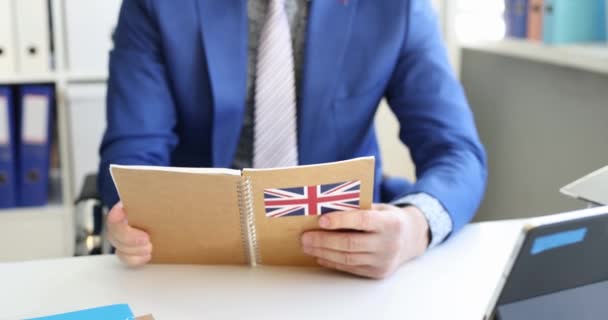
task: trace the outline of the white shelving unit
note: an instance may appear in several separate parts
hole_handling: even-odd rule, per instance
[[[28,84],[33,83],[54,83],[58,80],[58,75],[54,73],[47,73],[49,74],[27,75],[21,75],[17,74],[13,75],[1,74],[0,77],[0,84],[7,85],[16,85],[28,83]]]
[[[608,45],[599,44],[550,46],[539,43],[521,40],[506,39],[495,42],[488,42],[466,43],[462,44],[460,48],[482,51],[517,58],[526,59],[537,62],[546,63],[567,67],[580,69],[586,71],[604,74],[608,74]]]
[[[67,68],[66,47],[65,0],[51,0],[51,10],[55,61],[54,70],[45,74],[0,74],[0,85],[20,85],[36,83],[49,83],[54,85],[56,90],[56,104],[58,140],[60,164],[60,177],[61,183],[54,186],[62,190],[52,190],[59,198],[50,200],[48,205],[41,207],[19,208],[14,209],[0,210],[0,261],[11,261],[70,256],[74,254],[75,239],[74,234],[74,205],[75,193],[72,181],[72,153],[70,141],[66,99],[65,94],[68,84],[72,82],[105,82],[106,75],[83,75],[69,73]]]
[[[66,76],[66,81],[69,83],[102,83],[106,82],[108,78],[107,74],[97,74],[75,73],[68,73]]]

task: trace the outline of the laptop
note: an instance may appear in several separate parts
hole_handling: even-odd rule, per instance
[[[575,319],[580,320],[605,318],[608,313],[608,240],[608,206],[604,206],[550,216],[532,219],[524,227],[494,295],[484,315],[484,320],[546,319],[557,320]]]

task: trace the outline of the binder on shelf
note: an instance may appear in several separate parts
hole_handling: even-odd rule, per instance
[[[13,74],[16,70],[16,63],[15,48],[16,44],[14,36],[14,31],[13,26],[14,22],[13,17],[13,0],[0,0],[0,74]]]
[[[17,33],[16,31],[18,56],[17,57],[18,65],[18,72],[28,74],[43,74],[51,70],[50,33],[49,4],[47,0],[17,0],[13,2],[15,6]]]
[[[595,6],[596,17],[593,21],[595,27],[597,31],[597,41],[602,42],[607,42],[607,35],[606,30],[607,32],[606,21],[606,5],[608,2],[608,0],[596,0],[596,8]]]
[[[68,66],[70,72],[75,74],[98,75],[105,76],[107,72],[109,52],[113,46],[113,33],[118,20],[121,0],[65,0],[65,18]],[[81,27],[84,25],[88,26],[85,28]]]
[[[49,178],[50,152],[54,99],[54,87],[49,86],[24,86],[20,88],[21,116],[19,153],[20,157],[18,185],[19,183],[19,206],[42,206],[47,204],[49,191]]]
[[[15,110],[10,87],[0,87],[0,209],[10,208],[15,207],[17,203],[16,170],[16,153],[15,134],[16,130],[15,125]]]
[[[528,22],[527,39],[535,41],[542,41],[543,37],[543,22],[544,4],[544,0],[529,0],[528,18]]]
[[[605,42],[608,42],[608,0],[599,0],[602,1],[599,5],[603,6],[603,10],[600,11],[601,17],[599,18],[600,20],[601,27],[603,27],[603,38]]]
[[[602,0],[545,0],[545,10],[543,22],[543,39],[546,44],[592,43],[604,41],[604,21],[599,12],[603,11],[603,7]]]
[[[505,19],[507,30],[507,36],[513,38],[527,38],[528,0],[505,0]]]

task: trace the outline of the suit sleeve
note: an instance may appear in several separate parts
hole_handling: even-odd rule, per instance
[[[478,208],[484,193],[487,175],[486,156],[475,127],[473,116],[462,88],[452,72],[437,24],[436,16],[428,0],[409,0],[405,36],[399,58],[387,90],[387,100],[400,122],[400,138],[409,147],[416,166],[418,180],[408,194],[427,194],[438,200],[448,213],[452,221],[452,232],[456,232],[469,222]]]
[[[107,98],[107,128],[100,149],[100,164],[98,176],[98,186],[104,205],[112,207],[119,199],[109,172],[109,164],[150,165],[169,165],[171,153],[177,144],[177,137],[174,131],[176,123],[176,113],[167,77],[161,49],[160,34],[154,19],[150,1],[138,0],[123,1],[117,28],[114,35],[114,49],[110,55],[109,78]]]

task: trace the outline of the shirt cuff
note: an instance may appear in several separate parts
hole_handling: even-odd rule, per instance
[[[453,224],[450,216],[448,212],[436,198],[425,193],[416,193],[397,200],[391,204],[398,206],[412,205],[420,209],[426,218],[431,234],[431,240],[429,246],[430,249],[442,243],[449,235],[453,229]]]

